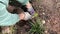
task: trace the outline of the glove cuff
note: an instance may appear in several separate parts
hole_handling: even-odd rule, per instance
[[[35,11],[34,11],[33,7],[32,7],[28,9],[29,13],[32,15],[34,15]]]

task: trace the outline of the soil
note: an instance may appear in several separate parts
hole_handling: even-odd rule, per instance
[[[33,0],[32,2],[35,9],[40,15],[40,17],[41,19],[46,21],[46,23],[44,24],[46,27],[46,29],[45,34],[60,34],[60,0]]]

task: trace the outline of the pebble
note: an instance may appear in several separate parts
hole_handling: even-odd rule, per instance
[[[42,23],[45,24],[45,20],[42,20]]]
[[[46,34],[48,31],[45,31]]]

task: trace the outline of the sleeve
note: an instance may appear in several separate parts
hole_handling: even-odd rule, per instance
[[[9,1],[10,0],[0,0],[0,3],[4,3],[3,4],[7,6],[5,7],[8,7]]]
[[[28,0],[16,0],[19,2],[23,5],[25,5],[30,1]]]
[[[0,4],[0,26],[9,26],[14,25],[20,20],[18,15],[16,14],[12,14],[7,11],[6,7],[7,6],[1,3]]]

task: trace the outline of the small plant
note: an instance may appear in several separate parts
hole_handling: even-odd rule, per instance
[[[31,26],[31,30],[30,28],[29,34],[43,34],[44,30],[43,24],[42,23],[40,19],[38,18],[40,17],[36,17],[35,19],[35,23],[34,21],[31,22],[30,20]]]

